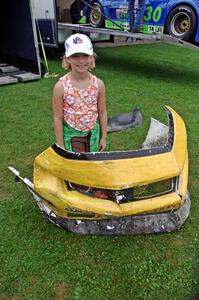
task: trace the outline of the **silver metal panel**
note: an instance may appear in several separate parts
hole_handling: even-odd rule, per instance
[[[41,77],[40,75],[29,72],[25,73],[13,75],[13,77],[18,79],[19,82],[24,82],[34,80],[40,79]]]
[[[2,76],[4,77],[0,77],[0,85],[4,85],[13,83],[17,83],[18,82],[17,78],[15,78],[11,76]]]
[[[132,33],[124,31],[101,28],[98,28],[92,27],[88,25],[83,25],[67,23],[63,23],[59,22],[58,25],[58,29],[64,29],[62,28],[78,31],[92,33],[98,33],[111,35],[118,36],[122,36],[128,38],[132,38],[149,40],[153,40],[157,41],[161,40],[161,35],[159,34],[148,34],[136,33]]]

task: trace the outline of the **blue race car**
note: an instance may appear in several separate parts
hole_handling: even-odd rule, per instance
[[[199,40],[199,1],[191,0],[146,0],[146,7],[142,24],[142,32],[147,33],[166,33],[180,39],[188,41],[192,40],[198,42]],[[115,0],[88,0],[84,2],[84,6],[80,23],[90,23],[91,26],[96,27],[102,27],[110,29],[119,29],[123,28],[129,30],[131,21],[129,17],[130,16],[129,3],[133,0],[125,0],[121,1]],[[135,7],[138,11],[138,0],[135,0]]]

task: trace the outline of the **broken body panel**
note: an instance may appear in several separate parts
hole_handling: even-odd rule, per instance
[[[125,223],[125,218],[131,219],[130,226],[132,228],[132,217],[136,220],[155,218],[165,219],[165,215],[176,214],[179,209],[182,212],[183,205],[187,205],[185,209],[186,213],[180,220],[184,222],[189,213],[190,203],[189,195],[187,191],[188,177],[188,159],[186,129],[182,119],[171,107],[165,107],[168,117],[169,127],[167,140],[165,144],[149,148],[131,151],[127,151],[96,153],[75,153],[67,152],[55,145],[49,148],[36,157],[34,165],[34,192],[41,197],[43,204],[43,211],[47,207],[53,214],[54,220],[50,219],[61,226],[72,231],[79,232],[79,225],[84,228],[83,233],[106,234],[104,230],[99,229],[103,222],[114,230],[108,230],[109,234],[134,234],[141,231],[126,228],[122,230],[117,230],[122,226],[117,226],[117,224]],[[171,186],[165,191],[156,194],[148,195],[135,195],[135,190],[141,188],[141,190],[151,184],[155,184],[167,180],[171,180]],[[145,226],[141,233],[148,232],[157,232],[164,231],[167,226],[159,222],[159,229]],[[177,218],[179,222],[165,231],[171,231],[180,227],[179,218]],[[69,229],[71,222],[75,225]],[[96,225],[88,225],[92,223]]]

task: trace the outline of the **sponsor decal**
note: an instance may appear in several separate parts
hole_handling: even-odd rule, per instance
[[[79,37],[75,37],[73,40],[73,44],[79,44],[83,43],[83,40]]]
[[[155,26],[151,25],[149,26],[148,27],[148,31],[151,32],[155,32]]]
[[[157,33],[162,33],[162,27],[161,26],[157,26]]]

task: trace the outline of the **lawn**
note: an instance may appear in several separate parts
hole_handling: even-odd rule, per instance
[[[22,183],[16,183],[13,176],[6,167],[11,165],[21,172],[22,176],[32,179],[34,157],[55,141],[52,126],[51,95],[53,86],[58,78],[43,78],[39,81],[0,87],[1,135],[0,168],[0,263],[0,299],[34,300],[59,299],[118,299],[165,299],[172,300],[197,299],[199,288],[199,187],[199,144],[198,139],[199,87],[199,52],[166,44],[148,44],[105,49],[95,48],[98,56],[95,74],[105,81],[107,93],[107,105],[109,117],[124,112],[128,112],[137,106],[141,109],[144,119],[141,127],[110,135],[110,150],[125,150],[138,148],[145,138],[151,116],[167,123],[165,113],[161,106],[167,104],[173,107],[183,118],[187,126],[190,164],[189,177],[189,189],[191,196],[192,206],[189,218],[178,232],[170,233],[133,236],[85,236],[64,231],[42,217],[31,196]],[[50,71],[60,75],[64,74],[59,58],[49,58]]]

